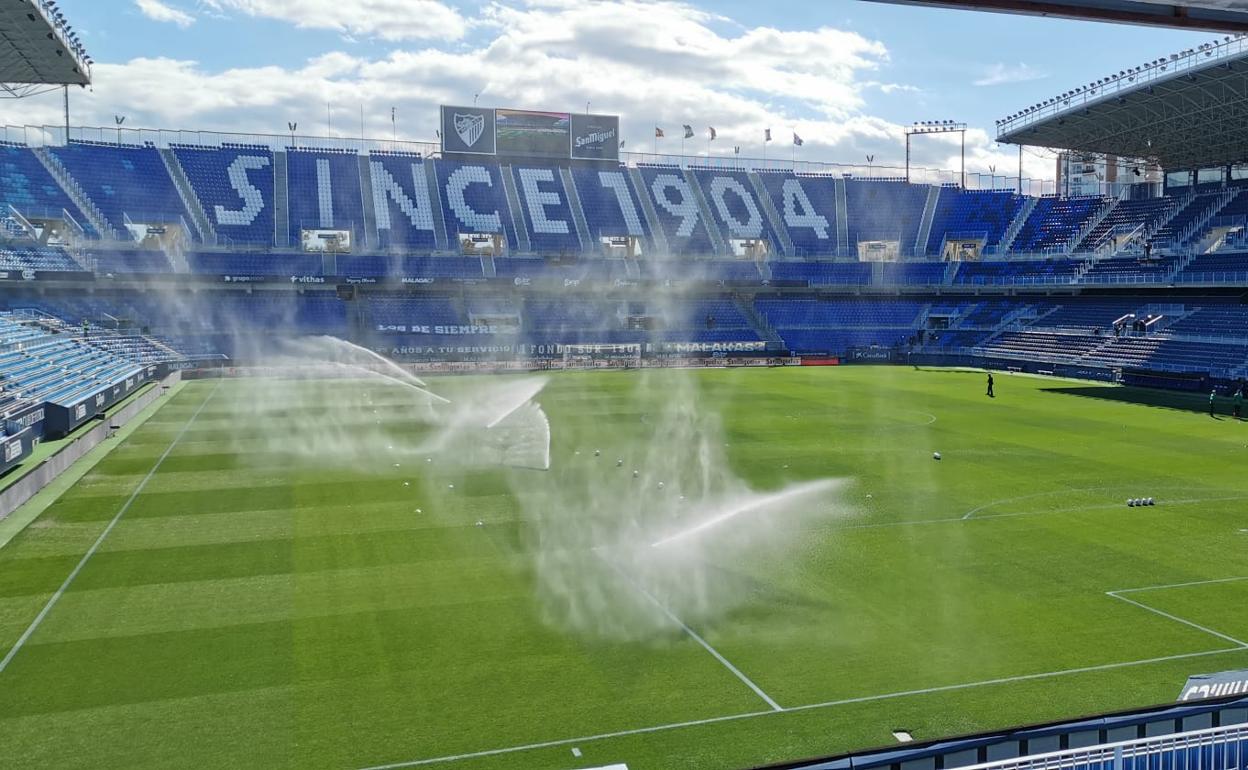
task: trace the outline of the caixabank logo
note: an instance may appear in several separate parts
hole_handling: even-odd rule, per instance
[[[441,117],[442,150],[447,153],[456,153],[486,155],[494,155],[496,151],[496,118],[494,109],[490,108],[443,106]]]

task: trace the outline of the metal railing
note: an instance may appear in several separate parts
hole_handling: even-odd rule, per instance
[[[165,147],[184,145],[213,148],[228,145],[248,145],[281,152],[293,147],[304,149],[346,151],[367,154],[378,152],[398,152],[430,157],[441,156],[440,142],[356,137],[344,135],[316,136],[297,134],[234,133],[211,131],[79,126],[69,128],[68,140],[108,145]],[[694,148],[697,143],[690,143],[688,152],[671,153],[665,152],[621,151],[619,160],[624,166],[663,165],[684,168],[730,169],[749,171],[790,171],[807,174],[823,174],[863,179],[905,179],[905,166],[835,163],[788,157],[751,158],[732,154],[700,156]],[[1023,177],[1021,192],[1015,175],[966,172],[967,189],[1010,191],[1035,196],[1056,194],[1055,181]],[[0,141],[34,147],[61,147],[67,143],[65,126],[7,126],[0,127]],[[961,171],[912,167],[910,173],[911,182],[944,185],[960,183]]]

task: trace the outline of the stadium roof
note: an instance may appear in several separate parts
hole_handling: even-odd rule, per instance
[[[1248,37],[1232,37],[1129,68],[1054,96],[997,122],[997,142],[1037,146],[1144,159],[1174,170],[1223,165],[1248,160]]]
[[[90,84],[90,58],[53,0],[0,0],[0,87],[6,96],[25,96],[50,86]]]
[[[872,1],[932,7],[941,7],[1079,19],[1227,32],[1248,32],[1248,0],[1189,0],[1183,1],[1161,0],[874,0]]]

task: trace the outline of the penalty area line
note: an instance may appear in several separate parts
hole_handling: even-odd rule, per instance
[[[679,618],[651,593],[636,582],[611,560],[595,549],[594,553],[636,591],[643,596],[656,607],[670,620],[680,627],[685,633],[710,654],[736,677],[764,701],[776,713],[784,710],[780,705],[703,638]]]
[[[220,386],[220,380],[189,419],[155,463],[81,559],[13,646],[0,662],[0,673],[4,672],[14,658],[26,644],[105,540],[134,502],[215,394]]]
[[[1161,610],[1141,602],[1122,596],[1118,591],[1107,591],[1106,595],[1170,620],[1238,645],[1243,649],[1248,649],[1248,643],[1210,628]],[[1194,585],[1216,582],[1231,582],[1223,580],[1224,581],[1202,581]]]
[[[1223,654],[1246,652],[1243,646],[1122,662],[1096,665],[1062,670],[933,687],[837,700],[773,710],[750,712],[632,729],[468,753],[370,766],[360,770],[398,770],[405,768],[431,765],[598,741],[750,719],[778,714],[816,710],[841,706],[1004,684],[1088,673]]]

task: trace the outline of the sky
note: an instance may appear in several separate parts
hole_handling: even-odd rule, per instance
[[[903,126],[925,119],[967,122],[967,171],[1015,175],[1018,149],[993,143],[996,119],[1098,77],[1214,39],[1211,34],[843,0],[724,0],[686,3],[610,0],[57,0],[94,60],[92,88],[71,91],[72,124],[110,126],[122,114],[128,127],[282,133],[295,121],[301,134],[359,137],[371,137],[434,141],[439,104],[472,104],[576,112],[619,114],[625,150],[652,151],[655,125],[666,129],[659,152],[681,153],[680,126],[690,123],[698,134],[683,147],[686,154],[762,156],[764,128],[776,138],[765,150],[774,157],[853,164],[902,165],[904,154]],[[9,126],[63,124],[61,97],[51,94],[0,103],[0,118]],[[958,139],[954,136],[919,137],[912,148],[915,166],[958,169]],[[1055,175],[1051,152],[1031,148],[1024,153],[1024,175],[1045,180]],[[708,126],[715,126],[719,138],[707,145]],[[805,141],[799,149],[791,145],[794,132]]]

